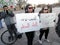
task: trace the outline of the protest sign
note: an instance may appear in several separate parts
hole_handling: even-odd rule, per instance
[[[38,13],[22,13],[14,15],[16,16],[16,25],[18,32],[23,33],[33,31],[37,31],[41,29],[42,28],[50,27],[54,27],[55,25],[55,23],[56,19],[55,21],[56,17],[56,13],[50,13],[40,14],[40,18],[39,19]],[[40,21],[40,22],[39,23],[39,21]]]
[[[42,13],[44,14],[40,14],[40,25],[42,28],[49,27],[54,27],[56,23],[56,19],[57,15],[56,13]]]
[[[39,30],[39,20],[37,15],[39,14],[37,13],[22,13],[20,14],[16,14],[16,25],[18,32],[22,33],[26,32]]]

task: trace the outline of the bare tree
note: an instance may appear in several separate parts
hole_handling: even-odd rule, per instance
[[[18,4],[21,9],[22,5],[25,5],[27,1],[28,0],[18,0]]]

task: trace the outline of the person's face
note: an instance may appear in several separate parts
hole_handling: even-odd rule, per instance
[[[51,9],[49,7],[48,12],[48,13],[52,13],[50,11]]]
[[[7,10],[8,10],[8,7],[5,7],[2,9]]]
[[[43,11],[44,13],[48,13],[49,12],[48,7],[45,7]]]
[[[28,12],[31,13],[33,12],[33,7],[31,6],[28,7]]]

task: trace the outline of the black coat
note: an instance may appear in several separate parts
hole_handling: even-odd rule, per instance
[[[58,16],[58,20],[57,25],[55,29],[58,36],[60,37],[60,13]]]
[[[14,13],[12,11],[8,10],[8,12],[2,11],[1,16],[4,20],[6,25],[15,24],[16,23],[14,19]]]
[[[2,19],[1,15],[1,11],[0,14],[0,21]]]

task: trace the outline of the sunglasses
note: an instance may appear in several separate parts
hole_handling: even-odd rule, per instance
[[[33,9],[33,7],[28,7],[28,9]]]
[[[47,10],[49,9],[45,9],[43,10]]]

